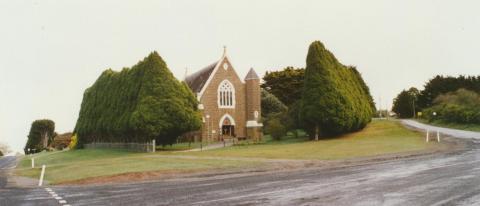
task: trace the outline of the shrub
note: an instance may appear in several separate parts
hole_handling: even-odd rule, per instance
[[[287,107],[275,96],[269,92],[263,89],[261,91],[261,104],[262,118],[265,118],[271,115],[280,113],[285,112],[287,111]]]
[[[61,149],[67,148],[71,141],[72,133],[70,132],[66,132],[68,133],[59,134],[55,135],[51,144],[50,143],[50,147],[54,148],[58,150],[63,150]]]
[[[285,127],[281,122],[279,118],[271,118],[267,123],[266,128],[266,132],[272,136],[272,139],[276,140],[280,140],[282,137],[286,135],[286,131],[287,132]]]
[[[442,95],[438,96],[434,101],[434,106],[423,110],[424,118],[430,121],[441,121],[449,123],[474,124],[480,124],[480,95],[474,92],[464,89],[460,89],[460,90]],[[434,112],[437,115],[433,115]]]
[[[75,133],[71,138],[70,144],[68,146],[69,149],[75,149],[77,145],[78,141],[77,135]]]

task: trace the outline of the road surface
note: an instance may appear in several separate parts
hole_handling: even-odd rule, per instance
[[[467,131],[455,129],[445,128],[433,126],[425,124],[412,120],[401,120],[403,124],[412,127],[424,130],[428,130],[431,132],[436,133],[437,131],[441,133],[442,134],[453,137],[471,139],[476,139],[480,140],[480,132]]]
[[[43,195],[50,195],[47,189],[56,194],[69,204],[74,205],[480,205],[480,144],[470,143],[466,150],[448,154],[441,154],[394,160],[358,166],[331,168],[312,168],[304,170],[281,172],[274,172],[258,174],[253,173],[245,176],[209,177],[188,178],[181,180],[167,180],[141,183],[95,186],[54,186],[46,188],[22,190],[18,189],[7,189],[6,196],[3,190],[0,194],[3,198],[7,197],[8,205],[49,205]],[[62,205],[57,202],[51,205]],[[423,125],[414,124],[419,128]]]
[[[50,195],[42,188],[21,188],[17,187],[12,183],[11,174],[9,174],[14,167],[15,167],[17,158],[14,156],[7,156],[5,157],[0,157],[0,206],[5,206],[28,205],[58,205],[58,201],[52,199]]]

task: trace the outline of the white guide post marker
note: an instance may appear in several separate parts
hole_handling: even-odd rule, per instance
[[[437,141],[440,142],[440,134],[438,130],[437,131]]]
[[[42,186],[44,177],[45,169],[46,166],[44,165],[42,165],[42,168],[39,182],[38,186]]]
[[[31,167],[34,168],[35,164],[34,158],[31,158]]]
[[[154,154],[156,151],[156,142],[154,138],[152,141],[152,148],[153,146],[152,150]]]
[[[426,142],[429,142],[429,130],[427,130],[426,137]]]

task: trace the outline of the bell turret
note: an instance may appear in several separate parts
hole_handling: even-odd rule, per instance
[[[260,79],[252,67],[247,74],[245,78],[246,92],[246,109],[247,125],[246,123],[247,131],[247,136],[255,140],[260,140],[262,133],[261,129],[263,125],[262,126],[261,119],[261,100]]]

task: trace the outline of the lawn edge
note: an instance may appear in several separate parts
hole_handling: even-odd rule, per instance
[[[370,165],[375,164],[380,164],[395,161],[401,161],[420,158],[429,158],[438,155],[445,155],[463,151],[467,149],[466,145],[469,140],[448,137],[444,137],[444,147],[434,148],[429,148],[424,150],[420,150],[386,154],[364,157],[336,160],[303,160],[291,159],[287,160],[269,159],[271,162],[266,161],[259,167],[236,168],[230,169],[198,169],[184,170],[179,172],[171,173],[170,171],[160,170],[140,172],[132,172],[119,174],[85,178],[81,179],[54,183],[51,185],[60,186],[83,186],[87,185],[92,186],[103,185],[138,184],[148,182],[177,181],[183,181],[187,179],[210,178],[215,178],[219,179],[223,178],[267,174],[274,172],[289,172],[301,170],[327,170]],[[107,181],[95,181],[99,179],[110,179]],[[142,178],[128,178],[136,175]]]

